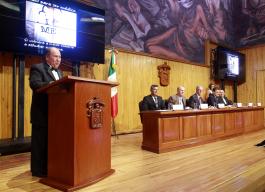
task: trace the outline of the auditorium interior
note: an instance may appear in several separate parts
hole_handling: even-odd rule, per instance
[[[5,37],[0,40],[0,191],[11,192],[45,191],[50,192],[62,191],[147,192],[155,191],[186,192],[204,192],[208,191],[229,192],[265,192],[265,146],[255,146],[265,139],[265,35],[265,17],[260,13],[265,12],[265,1],[245,0],[234,2],[230,0],[221,1],[197,0],[130,0],[126,1],[112,0],[72,0],[75,2],[104,10],[104,39],[102,63],[93,61],[94,58],[88,57],[88,61],[76,61],[77,55],[72,54],[75,60],[65,59],[63,50],[60,68],[63,73],[64,78],[50,84],[40,90],[49,96],[48,177],[44,178],[32,176],[30,169],[31,155],[31,126],[30,115],[32,96],[29,79],[31,65],[43,62],[41,54],[23,54],[10,51],[1,44]],[[194,94],[198,85],[203,86],[202,99],[207,100],[207,90],[210,82],[225,90],[225,94],[234,104],[230,106],[213,107],[197,109],[188,108],[172,110],[168,109],[149,111],[141,111],[138,104],[149,94],[151,85],[158,85],[158,94],[167,102],[170,95],[175,95],[179,86],[185,87],[185,95],[187,99]],[[240,80],[229,75],[219,76],[217,64],[218,56],[217,52],[220,47],[243,56],[243,60],[239,59]],[[117,114],[113,117],[111,112],[113,105],[111,98],[113,87],[117,92]],[[115,64],[116,82],[107,81],[114,61],[115,54]],[[10,0],[0,1],[0,11],[8,3],[19,2]],[[1,32],[4,27],[4,17],[0,12],[0,20]],[[56,0],[45,0],[42,2],[52,2]],[[64,11],[74,12],[63,7]],[[2,33],[7,36],[13,32]],[[95,106],[90,102],[96,102]]]

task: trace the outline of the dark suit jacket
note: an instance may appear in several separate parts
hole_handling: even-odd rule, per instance
[[[228,105],[233,105],[233,102],[230,100],[225,96],[223,97],[225,98],[219,97],[218,99],[218,103],[221,103],[222,105],[222,103],[226,105],[226,107]],[[225,103],[223,100],[223,98],[226,102],[226,104]]]
[[[190,102],[188,102],[190,107],[193,108],[195,108],[195,103],[198,109],[200,105],[200,102],[196,93],[194,95],[190,96],[189,101]],[[201,103],[204,103],[203,99],[201,97]]]
[[[209,96],[207,100],[208,105],[211,106],[217,107],[217,106],[219,102],[219,97],[217,97],[213,94],[209,94]]]
[[[36,90],[56,80],[54,76],[53,75],[52,70],[48,64],[44,63],[39,63],[41,64],[36,64],[31,66],[30,73],[29,82],[30,80],[30,86],[33,92],[32,96],[31,113],[31,123],[34,124],[45,126],[47,126],[48,122],[48,98],[47,94],[43,93],[37,93]],[[57,72],[58,72],[59,78],[62,78],[62,73],[59,69]]]
[[[157,96],[158,103],[158,107],[156,107],[156,105],[151,95],[147,95],[149,96],[145,96],[143,99],[142,105],[142,109],[143,111],[152,110],[157,110],[166,109],[164,100],[161,98],[163,97]]]

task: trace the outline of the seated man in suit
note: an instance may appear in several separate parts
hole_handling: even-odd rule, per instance
[[[207,100],[208,105],[212,107],[217,107],[220,99],[220,89],[218,87],[214,87],[211,94],[209,94],[209,96]]]
[[[166,109],[164,100],[162,99],[163,98],[157,95],[158,89],[158,85],[151,85],[150,90],[151,94],[147,96],[146,95],[143,99],[142,105],[142,109],[143,111],[152,110],[157,110]]]
[[[179,105],[179,104],[183,105],[183,109],[185,109],[186,105],[186,99],[184,95],[185,89],[183,86],[179,86],[177,89],[177,93],[176,94],[169,97],[168,102],[168,108],[171,109],[173,108],[173,105]]]
[[[203,87],[199,85],[197,86],[196,87],[196,93],[194,95],[190,96],[189,101],[189,106],[194,109],[198,109],[200,106],[200,104],[204,103],[204,102],[201,96],[203,91]]]
[[[233,102],[226,97],[225,94],[224,90],[220,90],[220,95],[218,103],[222,103],[226,106],[229,105],[233,105]]]

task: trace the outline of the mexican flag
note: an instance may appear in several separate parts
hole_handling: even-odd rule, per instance
[[[115,118],[117,116],[118,112],[118,102],[117,87],[113,87],[112,89],[111,87],[111,114],[112,118]],[[108,77],[108,81],[117,82],[116,73],[116,69],[115,71],[116,65],[116,63],[114,50],[111,50],[111,59],[109,68]]]

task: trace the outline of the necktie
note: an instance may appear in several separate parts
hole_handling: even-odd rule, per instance
[[[224,97],[223,100],[223,101],[226,106],[227,104],[227,103]]]
[[[201,98],[202,97],[198,96],[199,104],[201,104],[202,103]]]
[[[179,104],[180,104],[184,105],[183,104],[182,98],[179,98]]]
[[[155,103],[157,109],[158,107],[158,100],[156,96],[154,97],[154,101]]]

